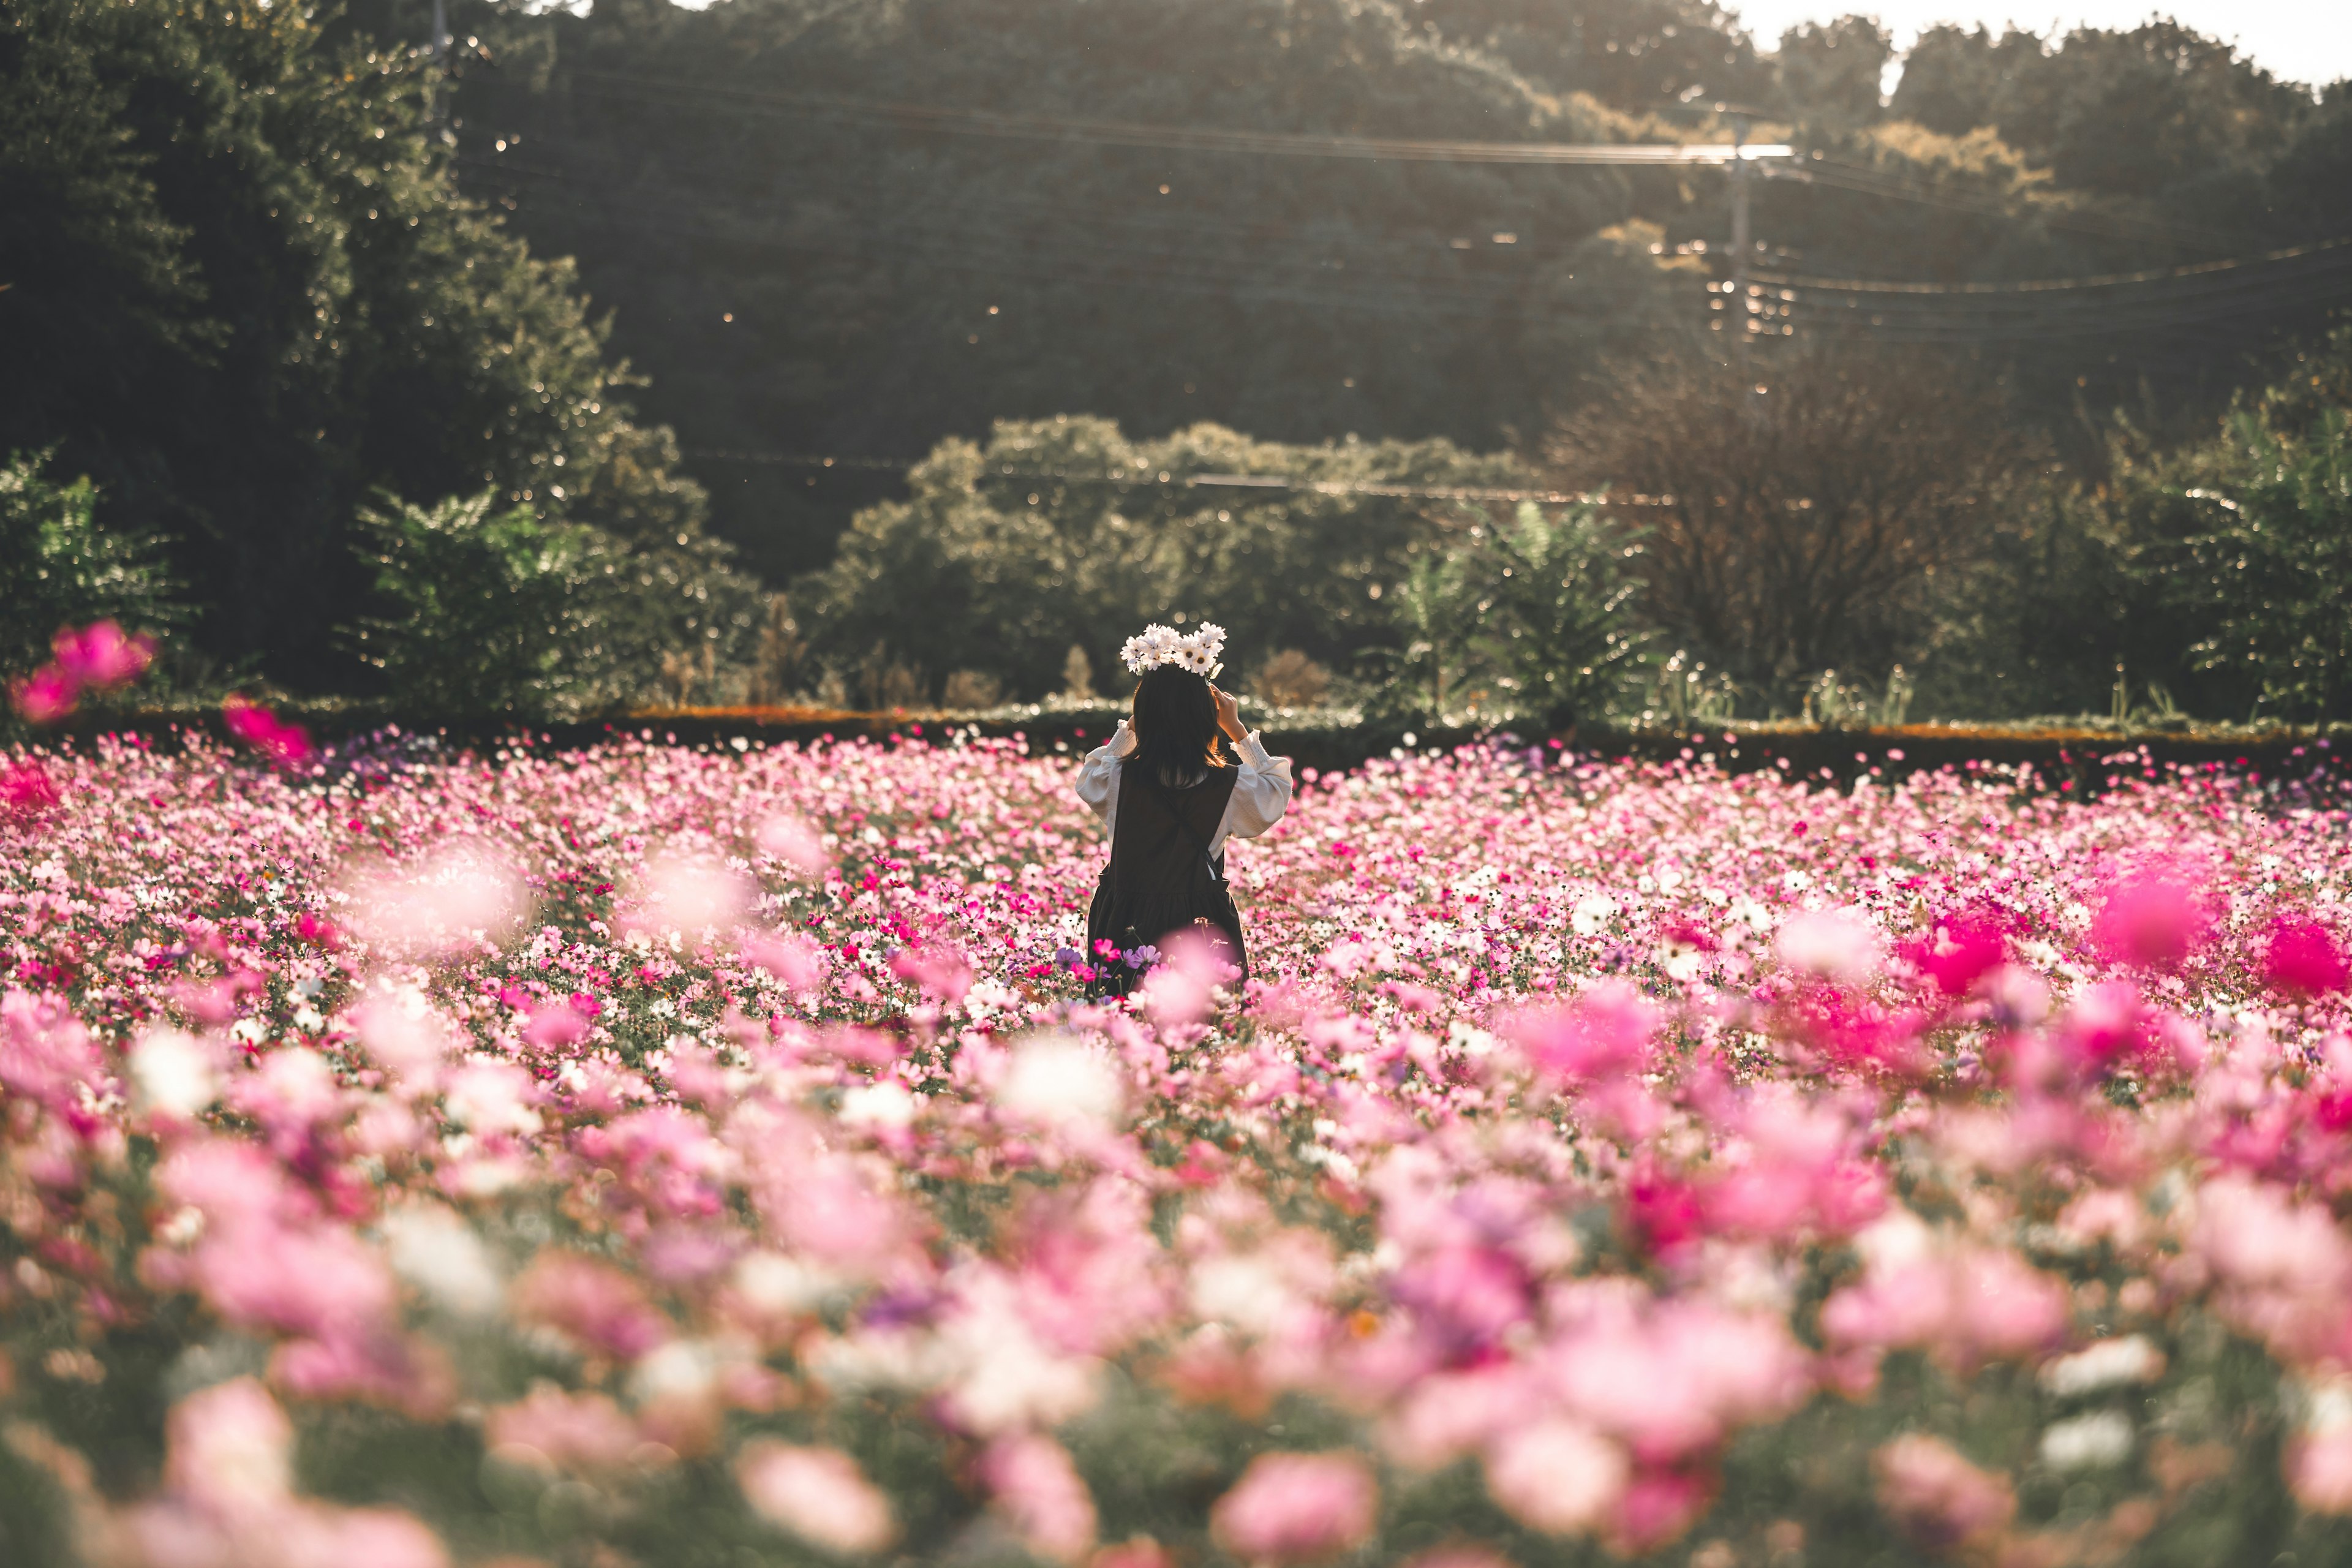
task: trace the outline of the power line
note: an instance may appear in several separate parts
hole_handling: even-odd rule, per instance
[[[1103,484],[1123,489],[1159,487],[1173,483],[1191,488],[1261,489],[1333,496],[1360,495],[1385,498],[1538,502],[1541,504],[1622,507],[1663,507],[1674,505],[1673,498],[1501,487],[1424,486],[1381,482],[1319,479],[1304,476],[1211,472],[1160,478],[1146,474],[1073,473],[1069,471],[996,468],[977,474],[980,480],[1011,479]],[[686,458],[762,465],[870,469],[907,472],[921,461],[858,456],[819,456],[792,452],[690,448],[681,452]]]
[[[2062,293],[2222,276],[2305,258],[2352,250],[2351,236],[2260,254],[2163,268],[2050,279],[2001,282],[1951,282],[1849,279],[1756,273],[1753,279],[1759,283],[1815,290],[1913,296],[1988,296]]]
[[[2179,246],[2224,250],[2239,242],[2240,237],[2200,226],[2035,205],[2024,209],[1989,195],[1977,195],[1816,154],[1809,161],[1759,164],[1759,173],[1771,181],[1810,184],[1882,197],[2110,239],[2166,241]]]
[[[731,89],[627,73],[576,69],[569,79],[587,95],[698,108],[714,100],[781,115],[845,119],[937,133],[1187,152],[1213,152],[1329,159],[1535,166],[1724,166],[1741,160],[1791,159],[1795,149],[1784,144],[1577,143],[1401,138],[1156,125],[1089,118],[1023,114],[869,100],[820,94]],[[658,95],[678,94],[682,105]]]

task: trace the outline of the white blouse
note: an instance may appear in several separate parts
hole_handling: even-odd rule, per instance
[[[1291,758],[1268,756],[1258,732],[1253,731],[1234,745],[1240,758],[1239,772],[1227,805],[1208,848],[1213,859],[1222,854],[1227,837],[1253,837],[1265,832],[1283,817],[1292,798]],[[1086,755],[1075,787],[1080,799],[1097,813],[1108,831],[1115,831],[1122,760],[1135,750],[1137,742],[1127,721],[1121,721],[1112,740]]]

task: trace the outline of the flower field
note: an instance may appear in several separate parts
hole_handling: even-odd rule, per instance
[[[1182,1568],[1339,1562],[1474,1568],[1641,1559],[1701,1567],[2352,1562],[2352,1019],[2346,1004],[2352,823],[2327,781],[2158,768],[2121,753],[2095,799],[1992,767],[1828,784],[1493,745],[1303,778],[1290,817],[1231,857],[1253,952],[1244,988],[1209,952],[1175,952],[1130,1005],[1085,1002],[1084,909],[1105,847],[1069,790],[1076,757],[958,734],[890,743],[446,752],[394,732],[330,753],[253,717],[242,750],[110,741],[0,756],[0,1560],[146,1568],[614,1568],[891,1561]]]

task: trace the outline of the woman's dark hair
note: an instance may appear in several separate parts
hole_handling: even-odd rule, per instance
[[[1139,746],[1129,760],[1149,770],[1149,775],[1173,788],[1198,782],[1205,768],[1227,765],[1221,750],[1215,706],[1207,679],[1196,673],[1173,666],[1160,666],[1145,672],[1135,688],[1130,723]]]

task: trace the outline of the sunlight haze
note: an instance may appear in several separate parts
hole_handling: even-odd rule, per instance
[[[2044,34],[2084,26],[2126,30],[2154,16],[2169,16],[2186,26],[2233,43],[2279,79],[2322,85],[2352,76],[2352,4],[2339,0],[2186,0],[2168,5],[2149,5],[2143,0],[2072,0],[2064,5],[2034,0],[1887,0],[1885,4],[1824,6],[1814,0],[1755,0],[1732,7],[1762,47],[1772,47],[1787,28],[1853,11],[1874,16],[1893,32],[1897,48],[1906,48],[1919,31],[1942,22],[1985,26],[1997,33],[2012,25]]]

